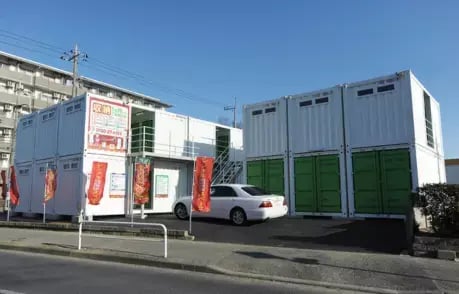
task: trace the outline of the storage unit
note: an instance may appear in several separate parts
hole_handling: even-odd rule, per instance
[[[15,156],[14,160],[16,164],[17,163],[31,162],[34,160],[35,150],[34,146],[35,144],[35,129],[36,129],[38,113],[32,113],[24,116],[19,119],[16,130],[16,142],[14,150],[15,150]]]
[[[52,107],[39,111],[37,115],[38,116],[37,125],[35,133],[35,137],[34,148],[35,152],[34,156],[34,160],[41,160],[57,156],[58,152],[58,141],[59,133],[58,135],[59,123],[59,113],[60,109],[59,105],[57,105]]]
[[[281,195],[286,195],[287,179],[284,173],[287,167],[287,160],[284,158],[270,158],[268,159],[261,159],[249,161],[247,163],[247,183],[258,186],[264,189],[270,193]]]
[[[447,159],[446,161],[445,159],[446,171],[447,183],[450,184],[455,184],[459,185],[459,159]]]
[[[391,75],[359,82],[346,84],[318,91],[290,96],[273,101],[244,106],[244,141],[246,153],[246,176],[249,183],[264,185],[259,176],[267,171],[256,167],[252,162],[259,157],[276,155],[288,158],[288,164],[282,176],[288,187],[290,214],[403,218],[410,204],[411,193],[422,184],[446,182],[440,111],[439,104],[409,70]],[[268,117],[265,109],[274,105],[280,113]]]
[[[20,199],[19,203],[15,209],[16,212],[22,212],[27,213],[31,212],[32,189],[33,183],[33,167],[32,162],[24,162],[15,164],[15,169],[17,184],[19,188],[20,195]]]
[[[290,161],[290,195],[290,205],[297,215],[316,215],[343,216],[347,215],[345,166],[342,103],[342,90],[339,86],[317,91],[290,96],[288,102],[288,118]]]
[[[44,109],[39,112],[21,119],[20,124],[25,126],[18,128],[18,134],[16,145],[20,149],[15,159],[15,165],[19,175],[18,182],[20,193],[20,205],[16,208],[16,212],[43,213],[43,201],[46,167],[57,167],[57,186],[55,197],[47,202],[47,214],[66,215],[78,215],[81,208],[87,216],[125,214],[125,196],[126,168],[128,133],[130,122],[130,106],[119,101],[92,94],[86,94],[60,104]],[[99,205],[90,205],[84,195],[88,188],[93,161],[102,161],[108,164],[105,181],[104,192]],[[30,146],[27,148],[19,146]]]
[[[288,140],[287,131],[287,106],[286,99],[280,99],[267,102],[244,106],[243,121],[244,119],[244,147],[245,157],[249,160],[262,157],[283,156],[287,154],[287,144]]]
[[[439,104],[409,70],[396,74],[349,84],[344,87],[344,115],[348,177],[349,216],[370,217],[403,218],[411,203],[411,193],[418,187],[428,183],[438,183],[446,181],[443,153],[443,147]]]

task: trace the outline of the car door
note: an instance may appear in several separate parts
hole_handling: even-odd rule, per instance
[[[211,217],[227,219],[229,218],[229,214],[232,207],[233,197],[236,197],[236,194],[233,188],[229,186],[213,186],[211,189],[211,210],[210,215]]]

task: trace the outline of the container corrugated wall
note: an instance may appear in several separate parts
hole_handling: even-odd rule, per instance
[[[357,148],[375,146],[394,145],[411,143],[413,140],[413,127],[412,108],[409,89],[409,75],[406,71],[398,75],[394,75],[350,84],[344,88],[344,107],[345,119],[346,141],[348,148]]]
[[[343,146],[342,104],[341,101],[341,90],[339,86],[332,88],[305,94],[294,95],[288,101],[289,136],[290,144],[290,149],[293,154],[333,150],[339,151]]]
[[[33,113],[28,115],[27,115],[20,118],[17,125],[16,135],[15,150],[15,156],[14,160],[16,164],[17,163],[31,162],[34,160],[35,150],[34,148],[35,144],[35,131],[37,123],[38,117],[38,113]]]
[[[57,156],[58,150],[58,132],[59,124],[60,108],[57,104],[56,106],[52,107],[42,110],[38,113],[38,118],[36,131],[35,138],[35,160],[40,160],[49,158]]]
[[[283,99],[274,100],[269,102],[245,106],[244,107],[243,121],[244,127],[244,149],[246,158],[253,158],[275,156],[282,156],[286,154],[287,150],[287,138],[286,99],[282,98]]]
[[[189,120],[189,138],[190,142],[194,142],[194,146],[197,153],[201,156],[208,156],[212,157],[216,156],[216,150],[215,146],[216,142],[216,128],[215,124],[190,117]]]
[[[86,96],[77,97],[65,102],[60,105],[59,127],[58,134],[58,156],[65,156],[77,154],[82,154],[84,151],[85,146],[84,146],[86,130],[85,131],[86,123],[86,110],[89,102]]]
[[[174,156],[189,156],[187,148],[189,144],[188,140],[191,140],[188,136],[188,117],[164,111],[156,111],[155,118],[155,145],[154,152],[160,154]]]

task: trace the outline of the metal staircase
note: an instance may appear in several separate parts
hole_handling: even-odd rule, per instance
[[[234,183],[237,177],[242,170],[243,165],[242,161],[232,161],[230,157],[230,148],[229,146],[223,150],[219,156],[215,159],[214,164],[214,169],[212,181],[212,185],[213,184]]]

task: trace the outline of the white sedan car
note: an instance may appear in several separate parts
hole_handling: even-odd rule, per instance
[[[220,184],[211,186],[211,210],[207,213],[202,213],[193,211],[192,217],[204,217],[226,219],[230,219],[234,225],[243,225],[248,221],[263,220],[281,217],[287,214],[288,209],[285,197],[283,196],[269,194],[262,189],[252,185],[232,184]],[[191,196],[185,196],[176,200],[173,205],[173,210],[178,219],[188,219],[191,200]]]

